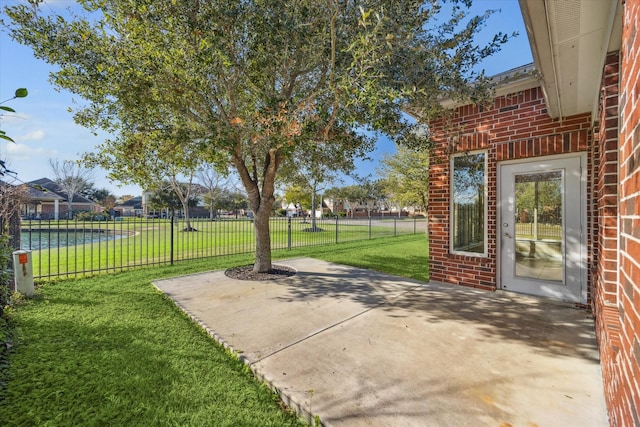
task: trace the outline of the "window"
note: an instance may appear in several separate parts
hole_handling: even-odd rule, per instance
[[[456,155],[451,158],[452,183],[451,192],[451,251],[455,253],[486,255],[486,152],[475,152]]]

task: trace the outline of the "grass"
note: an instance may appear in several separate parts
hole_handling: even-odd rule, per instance
[[[300,248],[290,251],[279,251],[275,253],[277,258],[292,256],[306,256],[332,262],[354,266],[424,281],[429,280],[428,255],[428,242],[423,233],[419,235],[401,236],[390,238],[384,238],[319,247]]]
[[[15,344],[8,357],[9,367],[2,368],[7,387],[0,397],[0,418],[3,426],[44,425],[49,426],[79,425],[192,426],[291,426],[305,425],[294,414],[284,408],[277,396],[264,385],[256,381],[247,367],[219,345],[151,285],[153,279],[252,263],[251,255],[240,255],[136,270],[81,279],[65,280],[41,284],[32,300],[18,302],[10,312],[10,322],[14,328]],[[275,259],[309,256],[334,262],[368,268],[422,280],[427,280],[427,243],[424,235],[416,235],[274,252]]]

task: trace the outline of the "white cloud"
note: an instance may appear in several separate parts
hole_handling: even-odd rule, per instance
[[[45,0],[40,6],[44,5],[52,7],[57,7],[70,6],[77,5],[77,0]],[[26,3],[26,0],[5,0],[7,4],[13,6]]]
[[[23,135],[19,135],[13,138],[16,141],[39,141],[44,139],[46,135],[45,131],[43,130],[34,130]]]
[[[17,143],[3,143],[0,147],[0,154],[6,154],[11,161],[23,161],[32,160],[39,158],[45,158],[54,157],[58,155],[57,151],[53,149],[33,147],[25,144]]]
[[[1,117],[3,123],[8,124],[13,124],[21,122],[30,119],[30,115],[24,113],[24,112],[7,113],[3,113]]]

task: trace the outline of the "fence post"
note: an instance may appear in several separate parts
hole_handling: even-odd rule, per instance
[[[336,245],[338,242],[338,238],[339,232],[338,233],[339,222],[339,218],[337,214],[335,217],[335,241]]]
[[[171,215],[170,220],[170,265],[174,265],[174,217],[175,216]]]
[[[288,232],[287,236],[288,238],[287,242],[288,242],[287,248],[290,250],[292,246],[292,218],[290,217],[288,217]]]

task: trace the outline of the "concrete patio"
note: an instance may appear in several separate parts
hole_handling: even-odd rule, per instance
[[[608,426],[601,376],[591,314],[561,303],[505,292],[487,292],[461,287],[422,282],[308,258],[300,258],[277,262],[297,269],[297,274],[287,279],[263,282],[235,280],[218,271],[154,281],[155,285],[219,341],[233,350],[290,405],[308,419],[318,416],[326,426]]]

